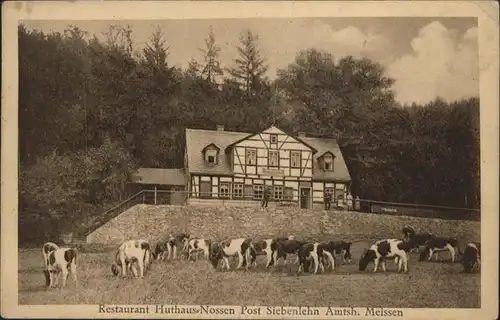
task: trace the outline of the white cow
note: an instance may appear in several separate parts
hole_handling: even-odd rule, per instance
[[[134,276],[137,277],[143,278],[145,270],[149,267],[151,258],[151,249],[148,241],[140,239],[138,240],[129,240],[122,243],[118,249],[115,258],[115,262],[112,266],[112,271],[115,276],[119,274],[120,269],[123,277],[127,277],[127,270],[132,269]],[[136,263],[139,267],[139,273],[137,273]]]

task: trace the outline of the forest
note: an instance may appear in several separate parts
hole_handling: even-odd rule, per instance
[[[365,58],[335,57],[335,52],[326,52],[311,48],[303,48],[286,68],[278,70],[276,80],[265,77],[268,66],[259,49],[259,35],[249,30],[241,30],[233,65],[220,65],[216,33],[210,30],[186,69],[173,66],[169,59],[169,45],[165,40],[161,29],[157,28],[143,48],[134,48],[131,27],[110,25],[109,31],[99,38],[71,24],[63,33],[29,30],[21,24],[18,29],[19,43],[19,202],[20,240],[47,238],[57,230],[78,227],[97,214],[125,199],[125,187],[130,175],[140,167],[179,168],[183,166],[185,128],[212,129],[219,123],[232,131],[257,132],[273,124],[292,135],[300,131],[317,136],[332,137],[338,140],[353,180],[352,193],[364,199],[473,208],[478,208],[480,203],[479,152],[479,97],[450,102],[438,98],[424,105],[399,105],[392,89],[395,80],[386,77],[380,64]]]

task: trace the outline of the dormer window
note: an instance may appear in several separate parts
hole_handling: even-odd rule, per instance
[[[326,152],[321,158],[322,158],[321,160],[324,172],[325,171],[333,171],[334,167],[334,162],[333,164],[334,156],[330,152]]]
[[[211,144],[207,146],[203,149],[203,151],[205,163],[213,165],[217,164],[218,161],[217,160],[218,158],[219,148],[213,144]]]

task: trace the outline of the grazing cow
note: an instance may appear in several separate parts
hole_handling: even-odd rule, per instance
[[[217,268],[220,260],[223,260],[225,266],[227,270],[230,270],[229,261],[227,257],[238,256],[238,264],[236,269],[240,269],[244,264],[247,271],[251,265],[256,265],[256,251],[252,243],[252,239],[242,238],[227,240],[222,241],[219,243],[215,244],[211,252],[210,260],[214,268]]]
[[[285,263],[286,261],[287,254],[297,254],[297,253],[299,249],[302,245],[306,244],[306,242],[293,239],[294,240],[291,240],[277,241],[277,248],[275,252],[274,253],[273,259],[275,264],[277,265],[280,258],[284,258],[283,259]],[[297,259],[297,263],[299,261],[298,257]]]
[[[456,249],[458,244],[456,239],[441,237],[433,237],[425,243],[426,246],[424,250],[421,254],[419,260],[422,261],[428,256],[428,260],[431,260],[433,255],[436,254],[436,260],[440,259],[439,258],[439,252],[444,251],[449,251],[451,256],[451,261],[454,262],[456,254],[460,251]]]
[[[410,227],[406,226],[402,229],[403,237],[404,241],[410,244],[410,252],[414,251],[418,252],[419,246],[423,246],[429,240],[434,236],[432,233],[426,232],[420,233],[416,233],[414,229]]]
[[[403,265],[404,269],[404,272],[408,272],[407,261],[407,252],[409,248],[408,244],[400,240],[394,239],[384,239],[376,242],[364,253],[360,259],[359,264],[359,270],[364,271],[370,262],[374,262],[374,268],[373,272],[376,272],[380,261],[382,264],[382,268],[384,272],[386,271],[385,264],[385,260],[389,260],[394,259],[396,264],[398,265],[398,272],[400,272]]]
[[[59,246],[54,243],[50,242],[48,242],[43,245],[42,251],[44,263],[44,270],[43,270],[45,278],[46,284],[46,286],[50,286],[50,274],[48,270],[48,257],[49,253],[58,249],[59,249]]]
[[[185,233],[177,233],[173,235],[169,234],[168,240],[158,242],[155,248],[153,255],[156,260],[165,260],[165,258],[170,260],[171,258],[176,259],[177,257],[177,247],[181,244],[183,245],[182,252],[187,248],[187,241],[191,237]],[[164,256],[168,251],[168,257]]]
[[[196,259],[198,256],[198,254],[201,250],[204,254],[204,258],[208,260],[210,256],[210,249],[212,244],[211,240],[207,239],[193,239],[184,241],[187,242],[187,248],[188,260],[191,260],[193,257],[193,253],[196,253]]]
[[[274,254],[276,251],[278,246],[278,242],[281,242],[289,240],[294,240],[294,236],[290,236],[288,237],[279,237],[272,239],[267,239],[255,242],[254,247],[257,253],[263,252],[266,256],[267,260],[266,264],[266,268],[274,264]]]
[[[298,274],[302,271],[307,272],[309,271],[309,263],[312,258],[314,265],[314,273],[315,275],[320,267],[324,273],[324,266],[320,257],[322,257],[324,253],[323,249],[320,243],[307,243],[302,245],[297,251],[299,263]],[[330,255],[329,257],[332,257],[329,252],[326,253]]]
[[[165,254],[168,250],[168,241],[160,241],[156,244],[155,249],[152,253],[153,259],[156,260],[165,260]]]
[[[170,235],[170,237],[168,241],[168,259],[172,258],[175,259],[177,258],[177,247],[182,243],[182,247],[181,251],[184,252],[186,251],[189,239],[190,239],[190,235],[186,233],[177,233],[173,235]]]
[[[412,235],[409,239],[408,243],[410,247],[410,252],[415,251],[419,252],[419,247],[422,246],[426,245],[427,241],[431,240],[434,236],[432,233],[426,232],[422,232],[424,233],[419,233]]]
[[[480,268],[480,244],[478,243],[469,243],[466,247],[462,258],[463,270],[463,272],[470,273],[475,269],[479,270]]]
[[[330,241],[325,243],[321,243],[320,246],[323,252],[323,255],[319,257],[320,261],[324,264],[324,256],[326,256],[327,260],[331,266],[333,272],[335,268],[335,261],[334,257],[337,255],[342,254],[343,256],[344,263],[351,263],[351,254],[350,250],[352,243],[343,241]]]
[[[403,240],[406,242],[408,242],[411,237],[416,234],[415,230],[412,227],[406,226],[404,228],[403,226],[402,232],[403,236]]]
[[[78,286],[77,277],[77,248],[59,248],[49,252],[47,256],[47,270],[50,276],[49,288],[58,286],[58,280],[61,273],[62,275],[62,287],[63,289],[66,285],[67,278],[70,272],[73,276],[76,288]]]
[[[127,270],[131,269],[135,277],[143,278],[145,270],[150,266],[150,256],[153,255],[148,241],[144,240],[129,240],[122,243],[119,247],[115,257],[115,262],[112,266],[112,271],[115,276],[117,276],[121,268],[123,278],[127,276]],[[139,275],[137,271],[135,264],[139,265]]]

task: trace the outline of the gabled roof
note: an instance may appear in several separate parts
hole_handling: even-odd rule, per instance
[[[330,155],[334,158],[335,158],[335,156],[331,151],[327,151],[323,153],[317,157],[319,159],[324,157],[324,156],[329,154]]]
[[[276,126],[272,126],[262,131],[261,131],[248,134],[244,137],[234,142],[227,146],[227,148],[230,148],[239,143],[256,135],[261,134],[261,133],[274,127]],[[310,145],[301,138],[292,135],[278,128],[276,128],[283,132],[292,137],[298,141],[302,143],[311,149],[312,149],[313,153],[316,153],[317,151],[314,147]]]
[[[243,132],[222,131],[212,130],[190,129],[186,128],[186,142],[188,170],[192,173],[219,174],[233,175],[226,153],[222,152],[219,153],[217,161],[217,165],[213,165],[206,164],[201,151],[208,145],[212,144],[219,148],[219,150],[225,150],[231,144],[249,135],[249,133]]]
[[[336,140],[329,138],[324,138],[306,137],[302,139],[311,145],[313,145],[318,151],[317,155],[313,155],[314,164],[313,177],[314,180],[330,180],[347,181],[351,181],[351,177],[339,146]],[[319,169],[318,163],[318,159],[322,156],[328,152],[332,153],[334,157],[333,167],[333,171],[326,171]]]
[[[208,144],[210,145],[205,146],[202,150],[202,152],[204,152],[211,147],[215,147],[219,152],[220,150],[220,148],[216,145],[213,143]]]
[[[185,186],[185,174],[184,169],[171,169],[149,168],[139,168],[132,176],[132,182],[136,183],[147,184],[168,185],[181,186]]]

